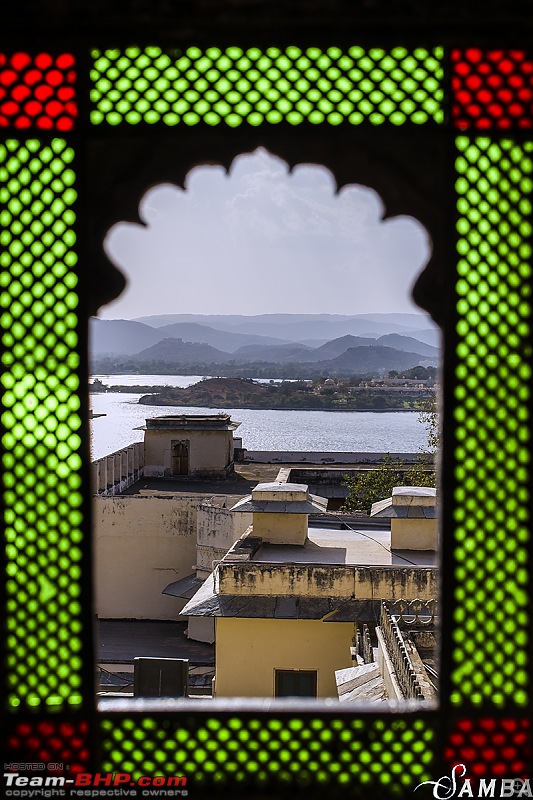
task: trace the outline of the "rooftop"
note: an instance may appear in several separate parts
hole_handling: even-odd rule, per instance
[[[326,512],[327,506],[327,499],[315,496],[309,494],[307,485],[276,481],[267,483],[260,483],[253,489],[251,495],[246,496],[235,505],[232,510],[238,512],[280,513],[305,514]]]
[[[146,418],[146,426],[141,426],[136,430],[228,430],[232,431],[237,429],[241,423],[231,420],[230,414],[220,413],[221,414],[209,415],[192,414],[190,415],[164,415],[153,418]]]
[[[391,540],[391,533],[389,528],[366,530],[327,529],[319,527],[311,527],[308,532],[308,538],[303,546],[276,544],[261,544],[249,560],[255,563],[296,564],[333,564],[353,566],[410,566],[436,566],[439,555],[434,551],[408,550],[392,551],[390,546]],[[225,560],[232,560],[230,551]]]
[[[279,465],[263,464],[236,464],[234,473],[225,478],[208,480],[182,480],[170,478],[165,479],[142,477],[128,488],[122,491],[120,495],[137,496],[165,496],[201,494],[206,495],[234,495],[238,498],[250,494],[258,482],[274,480],[279,472]]]

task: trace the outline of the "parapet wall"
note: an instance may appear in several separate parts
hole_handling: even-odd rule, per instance
[[[93,494],[100,496],[113,496],[122,492],[144,475],[144,442],[137,442],[95,461],[91,465],[92,488]]]
[[[420,453],[401,453],[367,452],[287,451],[263,451],[243,450],[239,463],[267,463],[280,464],[284,463],[328,465],[339,464],[378,464],[388,457],[410,464],[415,463],[420,459]]]
[[[223,561],[217,569],[218,584],[217,590],[220,594],[237,595],[290,595],[316,597],[352,597],[358,600],[371,600],[378,598],[386,600],[409,599],[431,599],[438,595],[438,569],[434,567],[361,566],[340,565],[277,564]]]

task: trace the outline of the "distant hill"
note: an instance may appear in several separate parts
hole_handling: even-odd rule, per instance
[[[398,350],[415,353],[432,358],[438,358],[439,354],[439,348],[423,342],[413,337],[405,336],[397,334],[388,334],[377,338],[376,343],[383,346],[392,347]]]
[[[157,332],[162,334],[163,338],[180,338],[185,341],[205,343],[227,352],[233,352],[245,346],[259,345],[263,346],[287,344],[286,340],[274,337],[239,333],[221,330],[202,324],[190,322],[178,322],[157,328]]]
[[[433,326],[435,327],[418,330],[407,330],[403,332],[403,335],[410,336],[417,339],[419,341],[424,342],[437,348],[441,347],[441,342],[442,334],[440,328]]]
[[[314,351],[303,344],[292,343],[274,346],[260,345],[249,345],[241,347],[233,353],[236,358],[243,358],[248,360],[261,361],[281,362],[288,361],[308,361],[307,355]]]
[[[319,363],[319,365],[334,372],[339,369],[352,371],[356,374],[385,373],[391,370],[401,371],[421,364],[425,366],[437,364],[437,359],[423,357],[416,353],[403,352],[390,347],[370,345],[350,348],[336,358]]]
[[[89,340],[90,350],[93,355],[113,354],[128,355],[134,354],[159,342],[165,336],[153,328],[139,322],[128,320],[103,320],[92,317],[89,324]]]
[[[165,314],[138,318],[137,321],[157,328],[175,323],[195,323],[227,331],[238,333],[273,337],[293,341],[320,339],[324,342],[347,335],[372,337],[376,338],[383,335],[393,333],[416,336],[416,329],[424,330],[431,329],[434,325],[429,315],[421,311],[417,313],[402,314],[398,313],[376,313],[351,315],[331,314],[279,314],[237,315]]]
[[[341,355],[351,348],[370,346],[375,343],[375,339],[370,339],[363,337],[356,337],[351,335],[347,335],[329,341],[309,352],[301,359],[293,359],[291,360],[311,361],[315,362],[335,358]]]
[[[167,338],[136,354],[135,360],[142,361],[159,361],[167,364],[210,363],[208,364],[224,363],[233,359],[232,355],[217,349],[207,344],[194,342],[185,342],[178,338]]]

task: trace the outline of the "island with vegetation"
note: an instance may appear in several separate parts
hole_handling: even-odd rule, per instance
[[[358,379],[348,380],[332,379],[260,383],[251,379],[215,377],[205,379],[185,388],[166,387],[150,394],[143,395],[138,402],[145,405],[217,408],[234,408],[298,410],[367,411],[385,410],[419,411],[421,402],[432,396],[434,389],[434,380],[399,378],[378,381],[373,383]]]

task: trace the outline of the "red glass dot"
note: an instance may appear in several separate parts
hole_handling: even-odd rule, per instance
[[[488,105],[487,110],[490,115],[495,118],[500,118],[503,114],[503,110],[501,106],[495,103],[492,103]]]
[[[479,102],[485,105],[489,103],[492,99],[492,94],[489,90],[485,89],[483,89],[478,92],[477,97],[478,102]]]
[[[52,86],[56,86],[60,85],[63,81],[63,73],[58,70],[50,70],[45,74],[45,79],[48,84]]]
[[[487,85],[493,89],[497,89],[502,85],[503,79],[500,75],[494,73],[487,77],[486,81]]]
[[[476,104],[471,103],[467,105],[467,111],[470,116],[474,117],[478,117],[482,114],[480,107]]]
[[[28,85],[33,85],[42,81],[42,74],[39,70],[33,69],[28,71],[24,77],[24,82]]]
[[[458,75],[463,76],[468,76],[471,70],[470,65],[465,62],[462,62],[456,65],[455,71]]]
[[[515,89],[517,89],[523,86],[525,82],[523,76],[517,73],[508,76],[506,82],[510,86]]]
[[[42,112],[42,104],[35,100],[30,100],[32,101],[27,102],[24,107],[24,111],[31,117],[35,117]]]
[[[480,49],[471,48],[465,51],[465,58],[472,63],[479,63],[482,59],[483,55]]]
[[[465,90],[461,90],[456,93],[456,99],[462,106],[466,105],[470,102],[471,98],[471,93]]]
[[[484,84],[480,76],[476,74],[472,74],[465,81],[466,88],[467,86],[470,90],[474,91],[480,88]]]
[[[493,124],[492,120],[486,117],[482,117],[477,120],[475,124],[476,128],[485,130],[491,128]]]
[[[35,64],[38,68],[42,70],[47,69],[53,64],[53,60],[49,53],[42,53],[37,55],[35,59]]]
[[[52,100],[46,104],[45,109],[46,114],[53,118],[61,114],[63,110],[63,106],[60,102],[56,100]]]
[[[522,116],[524,113],[524,108],[522,104],[518,103],[511,103],[508,108],[508,113],[516,117]]]
[[[6,55],[2,53],[0,53],[0,66],[4,66],[6,64],[7,58],[6,60]]]
[[[0,99],[2,99],[7,95],[7,91],[4,88],[0,87]]]
[[[65,53],[57,57],[56,62],[57,67],[63,70],[73,66],[75,62],[74,55]]]
[[[533,89],[529,88],[522,88],[517,93],[517,98],[523,102],[527,103],[533,100]]]
[[[11,100],[4,102],[0,107],[0,111],[7,116],[15,116],[19,111],[19,105]]]
[[[71,115],[72,117],[76,117],[78,112],[77,108],[77,104],[74,102],[67,102],[65,105],[65,112]]]
[[[509,75],[514,72],[516,68],[514,62],[508,58],[500,61],[498,65],[498,68],[501,73]]]
[[[499,762],[491,766],[491,774],[497,777],[501,777],[507,775],[507,769],[506,764]]]
[[[20,52],[14,54],[11,58],[11,63],[14,68],[18,71],[22,71],[31,64],[31,58],[29,54]]]
[[[62,117],[57,117],[56,124],[56,129],[63,131],[67,131],[72,130],[73,126],[73,122],[72,118],[68,117]]]
[[[503,103],[507,105],[512,101],[513,97],[513,93],[508,89],[500,89],[496,94],[497,98]]]
[[[24,116],[18,116],[14,122],[14,127],[20,130],[29,128],[31,125],[31,121],[28,117]]]
[[[70,70],[66,75],[66,79],[68,83],[75,83],[76,79],[76,73],[74,70]]]
[[[54,91],[52,87],[43,84],[35,88],[34,94],[35,98],[42,102],[47,100],[54,95]]]
[[[49,117],[45,117],[41,116],[36,120],[36,124],[39,129],[48,130],[52,128],[53,127],[53,123],[51,119]]]
[[[72,99],[75,95],[75,91],[73,87],[63,86],[58,88],[57,93],[57,97],[62,101],[67,101]]]
[[[18,75],[16,71],[12,70],[5,70],[0,73],[0,83],[5,86],[9,86],[18,81]]]
[[[28,86],[22,85],[17,85],[12,91],[12,96],[14,100],[18,102],[22,102],[32,94]]]

